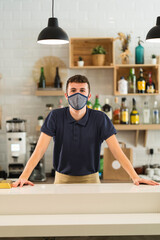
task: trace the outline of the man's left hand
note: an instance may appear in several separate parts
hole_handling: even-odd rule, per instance
[[[153,185],[160,185],[160,183],[156,182],[152,180],[145,179],[141,178],[135,178],[137,179],[133,179],[133,183],[136,185],[142,184]]]

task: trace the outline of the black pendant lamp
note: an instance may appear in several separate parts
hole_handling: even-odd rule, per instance
[[[69,43],[69,39],[66,33],[63,29],[58,26],[58,19],[54,17],[54,0],[52,0],[52,18],[49,18],[48,21],[48,26],[41,31],[38,37],[37,42],[37,43],[42,44],[54,45],[57,44],[65,44]]]
[[[152,28],[151,28],[146,37],[146,42],[160,42],[160,16],[158,17],[157,18],[156,26],[155,26]]]

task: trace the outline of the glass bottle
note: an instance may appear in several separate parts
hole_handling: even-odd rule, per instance
[[[45,88],[46,86],[46,82],[44,74],[44,69],[45,68],[41,67],[41,73],[39,81],[39,88]]]
[[[53,109],[54,105],[52,104],[46,104],[45,117],[45,119],[48,115]]]
[[[150,122],[150,110],[148,106],[148,102],[146,101],[144,102],[143,113],[143,124],[149,124]]]
[[[157,105],[158,104],[157,101],[154,101],[154,105],[152,117],[152,123],[155,124],[159,124],[159,111]]]
[[[136,79],[135,70],[136,69],[132,68],[131,67],[130,72],[128,79],[128,93],[136,93]]]
[[[62,99],[59,99],[58,106],[58,108],[63,108],[64,107],[62,101]]]
[[[93,106],[94,111],[95,110],[97,110],[101,111],[102,110],[101,106],[99,102],[99,97],[100,96],[96,95],[95,102]]]
[[[129,124],[129,119],[128,110],[126,102],[126,98],[122,98],[121,106],[120,111],[120,123],[123,124]]]
[[[113,113],[113,123],[116,124],[120,124],[120,105],[118,103],[118,97],[115,97],[115,105]]]
[[[60,68],[56,67],[56,74],[54,80],[54,88],[61,88],[61,83],[59,73],[59,69]]]
[[[135,49],[135,63],[138,64],[144,64],[144,48],[141,44],[142,41],[143,43],[142,39],[141,41],[139,36],[138,39],[139,37],[138,45]]]
[[[118,82],[118,92],[121,94],[128,94],[128,80],[127,82],[123,76],[122,76]]]
[[[87,103],[87,107],[91,109],[93,108],[91,101],[88,100]]]
[[[102,109],[109,118],[112,122],[113,115],[113,111],[111,105],[109,104],[109,100],[110,99],[106,98],[105,103],[102,108]]]
[[[137,92],[140,93],[145,93],[146,83],[146,82],[143,76],[143,70],[144,69],[140,68],[140,75],[138,79],[137,80]]]
[[[139,124],[139,112],[137,110],[136,105],[136,101],[133,97],[132,102],[133,106],[132,110],[130,114],[130,124]]]
[[[154,93],[155,91],[155,85],[152,80],[151,72],[150,71],[148,78],[148,80],[146,84],[146,92],[149,93]]]

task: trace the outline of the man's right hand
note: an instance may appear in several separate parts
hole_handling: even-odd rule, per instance
[[[34,184],[30,181],[27,180],[29,179],[19,178],[16,182],[12,183],[12,187],[19,187],[17,186],[23,187],[25,185],[29,185],[34,186]]]

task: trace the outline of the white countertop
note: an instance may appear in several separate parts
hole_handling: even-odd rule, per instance
[[[158,186],[141,185],[137,186],[132,183],[103,183],[101,184],[36,184],[33,186],[25,186],[21,188],[20,187],[8,189],[0,189],[0,195],[9,195],[7,194],[16,195],[26,195],[43,194],[41,195],[48,194],[86,194],[84,193],[91,194],[98,194],[103,193],[101,194],[108,193],[160,193],[160,185]]]
[[[126,235],[149,235],[160,234],[160,185],[158,186],[141,185],[137,186],[132,183],[105,183],[101,184],[35,184],[35,186],[27,186],[9,189],[0,189],[0,237],[10,237],[13,232],[15,237],[32,236],[79,236]],[[62,233],[62,227],[64,231]]]

